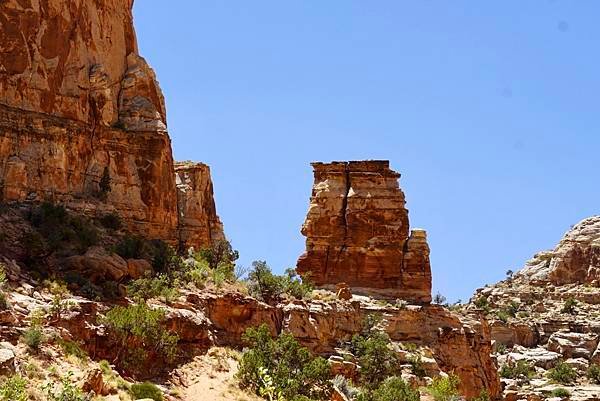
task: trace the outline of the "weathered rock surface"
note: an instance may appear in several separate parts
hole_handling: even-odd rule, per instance
[[[534,257],[518,275],[531,281],[544,282],[549,282],[555,285],[592,283],[600,280],[600,216],[595,216],[584,220],[576,225],[568,232],[553,251],[541,252]]]
[[[179,233],[182,244],[187,247],[192,246],[199,247],[225,238],[222,224],[217,213],[213,193],[213,185],[209,166],[202,163],[181,162],[175,164],[178,209],[179,213]]]
[[[302,232],[306,239],[306,251],[300,258],[297,265],[298,271],[318,286],[333,288],[340,282],[347,283],[354,293],[374,295],[390,298],[399,298],[417,302],[431,302],[431,277],[429,254],[425,230],[414,230],[409,234],[408,212],[405,208],[405,197],[398,184],[399,174],[390,169],[388,161],[353,161],[351,162],[312,163],[315,178],[309,210]]]
[[[0,199],[19,202],[49,200],[68,204],[71,209],[93,215],[117,211],[128,230],[153,238],[163,239],[177,245],[180,231],[187,241],[197,227],[186,228],[186,221],[194,224],[200,215],[216,216],[207,191],[192,191],[185,204],[208,205],[204,214],[193,208],[178,211],[178,201],[170,139],[166,132],[166,112],[163,96],[153,71],[138,53],[132,14],[133,0],[120,1],[8,0],[0,3]],[[201,234],[189,241],[197,246],[206,244],[207,235]],[[199,202],[192,198],[197,195],[204,196]]]
[[[498,355],[499,366],[514,364],[518,361],[526,361],[536,369],[530,378],[503,378],[505,399],[533,399],[546,395],[559,386],[550,382],[546,372],[562,361],[577,371],[577,377],[572,383],[560,384],[571,392],[571,399],[584,400],[597,400],[600,389],[585,373],[590,365],[600,363],[598,348],[600,336],[600,323],[597,316],[600,311],[600,291],[598,279],[600,228],[600,217],[591,217],[574,226],[562,239],[554,250],[537,253],[521,271],[494,285],[478,290],[467,310],[477,309],[491,319],[492,335]]]

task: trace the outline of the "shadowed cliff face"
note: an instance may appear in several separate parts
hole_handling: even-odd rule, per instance
[[[315,179],[308,215],[301,231],[306,237],[307,251],[298,260],[298,270],[319,286],[334,286],[339,283],[346,283],[356,292],[420,302],[431,302],[431,274],[429,260],[429,248],[427,244],[425,230],[414,230],[409,234],[408,212],[405,208],[405,197],[398,184],[399,174],[390,169],[387,161],[313,163]]]
[[[179,231],[186,233],[186,242],[197,247],[207,245],[208,235],[193,236],[185,226],[186,210],[180,211],[183,222],[179,222],[174,166],[170,141],[166,129],[166,113],[163,96],[153,71],[138,53],[132,14],[133,1],[113,0],[100,1],[84,0],[7,0],[0,3],[0,147],[0,189],[3,200],[20,202],[49,200],[66,203],[70,208],[89,214],[116,212],[121,215],[127,228],[148,237],[164,239],[174,244],[180,242]],[[193,213],[216,215],[211,192],[202,191],[202,199],[189,201],[197,206]]]

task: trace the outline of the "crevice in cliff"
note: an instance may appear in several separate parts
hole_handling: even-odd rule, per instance
[[[347,218],[348,197],[350,192],[351,186],[350,177],[349,164],[345,162],[344,168],[345,192],[342,201],[342,207],[341,211],[343,228],[344,228],[344,235],[343,244],[345,247],[348,233]]]

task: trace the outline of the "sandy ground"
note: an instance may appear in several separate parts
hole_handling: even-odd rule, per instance
[[[239,389],[235,382],[234,376],[237,371],[238,362],[237,361],[238,354],[231,350],[220,348],[213,348],[205,355],[197,357],[191,362],[181,367],[176,371],[181,380],[181,385],[176,388],[176,391],[184,401],[265,401],[253,394],[249,394]]]

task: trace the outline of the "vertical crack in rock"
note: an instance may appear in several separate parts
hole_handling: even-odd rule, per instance
[[[306,251],[298,260],[297,268],[299,273],[309,275],[317,287],[333,288],[340,283],[347,283],[354,292],[390,299],[398,298],[421,303],[431,302],[431,273],[429,263],[429,251],[424,230],[415,230],[409,234],[408,212],[405,208],[404,195],[398,185],[399,174],[389,168],[389,161],[360,161],[321,163],[313,163],[315,178],[309,211],[302,231],[306,238]]]

